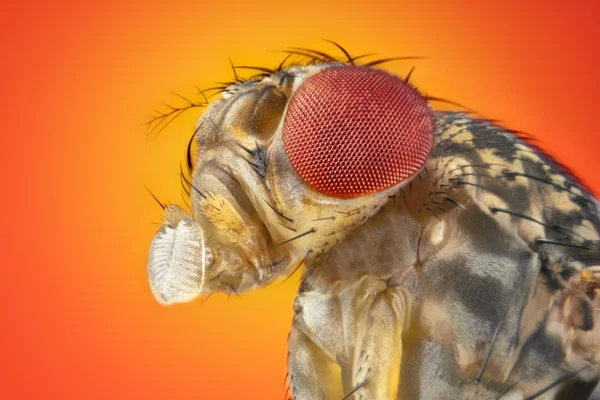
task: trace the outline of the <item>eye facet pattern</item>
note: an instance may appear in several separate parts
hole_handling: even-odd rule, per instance
[[[329,68],[309,77],[300,85],[290,100],[283,125],[283,139],[287,155],[299,176],[316,190],[327,195],[342,198],[352,198],[381,191],[398,184],[417,173],[425,164],[433,145],[433,120],[432,113],[425,98],[413,87],[401,79],[384,71],[368,67],[345,66]]]

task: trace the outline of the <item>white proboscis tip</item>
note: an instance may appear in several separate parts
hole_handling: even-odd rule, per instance
[[[190,219],[184,219],[179,221],[175,227],[168,225],[163,225],[153,240],[150,248],[148,265],[149,283],[155,297],[161,304],[168,305],[176,303],[188,302],[199,296],[202,292],[207,268],[208,268],[210,252],[205,248],[203,233],[199,225]]]

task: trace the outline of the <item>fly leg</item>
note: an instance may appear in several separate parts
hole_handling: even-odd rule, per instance
[[[351,360],[351,390],[345,394],[344,399],[363,400],[378,399],[397,399],[402,357],[402,332],[409,315],[409,305],[408,296],[402,289],[388,286],[384,281],[374,278],[366,277],[353,295],[350,319],[355,326],[350,329],[355,332],[354,346]]]
[[[336,400],[349,399],[378,400],[397,399],[402,353],[402,334],[409,312],[408,296],[402,289],[390,286],[383,280],[370,276],[364,276],[356,281],[339,281],[326,289],[312,287],[309,283],[310,290],[301,291],[295,301],[295,314],[289,342],[289,370],[290,384],[295,400],[314,399]]]
[[[333,399],[338,400],[343,397],[343,393],[340,366],[328,352],[315,342],[303,331],[304,327],[295,320],[292,327],[288,345],[289,349],[288,358],[289,384],[294,400],[326,400]]]

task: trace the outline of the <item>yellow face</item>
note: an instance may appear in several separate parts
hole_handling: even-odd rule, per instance
[[[198,122],[193,139],[199,149],[189,185],[192,216],[175,206],[168,206],[165,226],[154,240],[149,267],[155,292],[162,302],[186,301],[202,293],[240,291],[251,289],[287,274],[304,261],[316,259],[345,238],[348,233],[367,220],[422,168],[433,139],[428,105],[421,99],[421,113],[409,121],[425,132],[419,160],[407,164],[406,160],[384,154],[388,147],[403,143],[386,143],[379,158],[373,156],[373,150],[361,148],[370,143],[363,141],[359,148],[351,149],[343,156],[360,165],[340,168],[340,161],[330,161],[346,147],[327,142],[319,134],[314,154],[299,154],[297,143],[311,134],[302,129],[307,102],[311,102],[308,112],[331,104],[314,104],[315,89],[307,88],[310,83],[322,92],[326,90],[332,92],[332,105],[340,104],[339,82],[358,81],[346,100],[351,103],[365,96],[372,84],[361,81],[365,75],[388,90],[388,86],[404,90],[419,101],[419,93],[398,78],[368,66],[350,66],[343,63],[330,62],[304,66],[294,66],[269,73],[260,79],[235,84],[224,89],[221,98],[209,106]],[[348,141],[354,130],[338,130],[339,121],[324,127],[312,127],[320,132],[332,131],[328,140]],[[180,259],[182,273],[174,277],[164,271]],[[315,171],[327,169],[337,162],[337,175],[315,176]],[[341,123],[350,120],[352,113],[345,109],[338,112]],[[323,72],[330,73],[328,85],[314,81],[315,77],[323,80]],[[309,163],[319,157],[318,151],[322,153],[319,165],[313,166]],[[388,179],[375,181],[368,173]],[[170,248],[177,248],[186,254],[177,255]],[[350,104],[345,108],[356,109],[361,104]],[[365,110],[364,115],[375,115],[371,110]],[[388,107],[388,98],[379,102]],[[373,164],[373,172],[364,169]],[[347,178],[353,174],[357,176],[353,181]]]

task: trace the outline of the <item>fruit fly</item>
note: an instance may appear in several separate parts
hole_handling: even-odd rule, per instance
[[[293,273],[303,264],[305,271],[293,305],[294,315],[289,341],[288,377],[290,394],[295,399],[481,399],[588,398],[599,380],[600,222],[598,202],[575,176],[521,134],[466,112],[437,111],[432,105],[437,99],[426,96],[410,83],[410,76],[400,77],[381,69],[386,59],[367,62],[365,57],[353,57],[335,42],[342,56],[295,47],[277,68],[233,67],[235,80],[218,88],[219,100],[194,103],[155,118],[152,126],[158,129],[189,108],[207,106],[196,126],[188,151],[189,178],[181,176],[189,196],[191,213],[176,205],[164,205],[164,223],[151,243],[148,266],[150,286],[157,300],[164,304],[190,301],[198,296],[254,290]],[[253,68],[259,73],[246,81],[238,77],[239,68]]]

